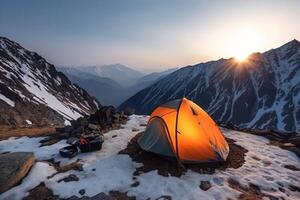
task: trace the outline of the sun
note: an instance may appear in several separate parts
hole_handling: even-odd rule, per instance
[[[260,48],[261,50],[262,42],[262,35],[258,32],[254,30],[250,29],[244,29],[236,31],[235,31],[228,40],[227,49],[227,53],[231,56],[229,57],[234,57],[238,62],[242,62],[246,60],[247,60],[248,56],[254,52],[257,52]]]
[[[247,60],[247,59],[250,54],[250,52],[248,51],[239,51],[241,52],[236,52],[234,56],[234,57],[238,62],[242,62],[246,60]]]

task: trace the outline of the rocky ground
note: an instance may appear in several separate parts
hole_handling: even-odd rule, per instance
[[[207,199],[297,199],[300,195],[300,169],[299,165],[300,160],[295,153],[283,149],[279,145],[287,145],[284,143],[276,144],[272,141],[263,137],[227,129],[222,129],[230,146],[230,153],[228,159],[225,163],[210,165],[187,165],[183,168],[178,167],[176,162],[141,150],[137,144],[137,139],[144,130],[148,117],[132,115],[127,122],[104,133],[104,141],[101,151],[82,153],[71,159],[63,158],[58,154],[58,149],[65,146],[67,138],[45,143],[50,137],[31,137],[11,138],[0,142],[0,152],[34,152],[36,161],[27,176],[16,186],[0,195],[0,199],[126,199]]]

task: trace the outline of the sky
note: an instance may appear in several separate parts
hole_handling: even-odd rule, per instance
[[[90,0],[86,1],[72,0],[53,0],[49,1],[31,0],[1,0],[0,13],[0,35],[16,41],[26,48],[35,51],[57,66],[82,66],[120,63],[142,71],[158,71],[174,67],[179,67],[217,59],[242,56],[251,52],[262,52],[280,46],[293,39],[300,40],[300,0],[188,0]]]

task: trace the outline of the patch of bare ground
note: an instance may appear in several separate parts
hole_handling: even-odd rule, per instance
[[[60,173],[62,173],[72,170],[83,171],[83,168],[81,162],[80,164],[78,159],[77,161],[64,165],[60,166],[60,163],[59,162],[55,162],[54,159],[51,159],[43,161],[46,162],[52,166],[54,167],[57,172],[47,177],[48,179],[51,178]]]
[[[170,176],[168,175],[179,177],[185,172],[189,169],[196,172],[206,174],[210,174],[214,173],[215,169],[224,170],[227,168],[238,168],[242,166],[245,161],[245,154],[249,151],[236,144],[234,140],[226,138],[230,147],[230,151],[226,162],[199,164],[184,164],[184,167],[179,166],[176,160],[172,159],[152,153],[144,151],[140,148],[137,142],[138,138],[142,135],[142,132],[136,135],[128,144],[127,148],[119,152],[119,154],[128,154],[134,161],[139,163],[143,163],[143,166],[136,169],[133,175],[137,175],[154,170],[158,170],[158,173],[163,176]]]
[[[29,191],[29,195],[24,198],[23,200],[134,200],[137,198],[133,197],[129,197],[125,194],[127,193],[122,193],[117,191],[113,191],[108,195],[107,195],[104,193],[103,192],[91,197],[85,196],[79,197],[75,195],[72,196],[66,199],[62,198],[58,198],[60,197],[56,195],[55,196],[52,190],[46,187],[44,183],[41,183],[41,184],[37,186]]]
[[[126,194],[128,193],[124,193],[119,191],[110,191],[109,194],[111,197],[117,200],[136,200],[136,197],[130,197]]]
[[[250,183],[248,186],[244,186],[240,184],[237,180],[230,178],[227,180],[230,187],[235,190],[239,191],[242,194],[237,198],[240,200],[260,200],[268,198],[269,199],[274,200],[278,200],[283,199],[268,194],[264,194],[260,189],[259,187],[254,184]]]
[[[11,128],[6,126],[0,126],[0,140],[4,140],[9,138],[10,137],[21,137],[26,136],[30,137],[45,136],[51,135],[56,133],[55,128],[54,126],[38,127],[29,127],[14,129]]]
[[[24,198],[23,200],[59,200],[59,198],[58,196],[53,194],[52,190],[46,187],[44,183],[41,183],[41,184],[37,186],[31,190],[29,191],[29,195]]]

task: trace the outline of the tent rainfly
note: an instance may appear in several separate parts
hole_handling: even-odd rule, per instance
[[[138,143],[143,150],[162,155],[176,158],[179,162],[186,163],[195,163],[214,162],[225,161],[229,152],[229,146],[219,128],[212,118],[201,108],[193,102],[185,98],[171,101],[158,107],[152,112],[145,131],[141,138],[139,138]]]

